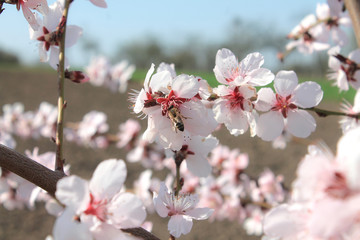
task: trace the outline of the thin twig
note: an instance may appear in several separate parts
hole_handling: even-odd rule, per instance
[[[360,113],[358,114],[351,114],[342,112],[332,111],[322,109],[314,107],[312,108],[300,108],[300,109],[309,111],[313,111],[313,112],[317,113],[318,116],[322,117],[326,117],[331,115],[336,116],[344,116],[353,118],[358,119],[360,118]]]
[[[71,0],[66,0],[65,3],[63,14],[60,25],[58,31],[61,37],[59,45],[59,55],[58,78],[58,117],[57,121],[56,140],[56,159],[55,170],[63,171],[64,158],[63,157],[63,127],[65,102],[64,97],[64,90],[65,68],[65,46],[66,26],[70,1]]]

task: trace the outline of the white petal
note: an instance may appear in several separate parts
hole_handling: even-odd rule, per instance
[[[273,81],[274,79],[274,74],[269,70],[264,68],[261,68],[254,70],[247,76],[246,77],[248,84],[250,84],[254,86],[263,86],[267,85]]]
[[[74,220],[75,212],[70,209],[67,208],[60,217],[57,218],[54,224],[53,233],[53,235],[54,239],[59,240],[87,240],[92,239],[91,233],[86,225]]]
[[[262,88],[258,91],[257,95],[258,94],[257,100],[255,104],[255,106],[256,110],[260,111],[265,112],[270,110],[272,106],[274,106],[276,102],[276,98],[274,93],[272,89],[270,88]]]
[[[105,0],[90,0],[90,2],[91,2],[96,6],[103,8],[107,8],[107,2],[106,4]]]
[[[287,118],[286,129],[292,134],[297,137],[304,138],[309,137],[310,133],[314,131],[316,127],[316,123],[314,118],[307,112],[304,110],[299,110],[295,111],[289,111],[288,114]]]
[[[214,211],[214,209],[206,208],[196,208],[188,211],[186,211],[186,214],[194,219],[198,220],[202,220],[207,219],[211,216]]]
[[[323,96],[323,92],[320,85],[315,82],[308,81],[300,84],[297,86],[294,92],[293,98],[296,105],[305,108],[310,108],[318,105],[321,101]]]
[[[254,70],[258,69],[263,65],[264,61],[264,57],[259,52],[255,52],[247,55],[240,63],[241,71],[244,73],[248,73]]]
[[[360,142],[360,127],[351,130],[346,133],[339,141],[337,146],[338,158],[341,165],[344,166],[348,180],[347,181],[351,188],[358,190],[360,189],[360,173],[359,175],[360,167],[360,150],[359,146]]]
[[[55,195],[58,200],[69,208],[71,208],[75,211],[79,211],[84,210],[87,204],[90,200],[90,194],[87,181],[80,178],[80,177],[72,175],[74,176],[65,177],[61,179],[57,182],[57,189]]]
[[[187,156],[186,161],[188,170],[198,177],[208,177],[211,172],[212,167],[211,166],[206,157],[199,155],[194,154],[196,155],[191,155]]]
[[[272,209],[265,215],[264,222],[264,231],[266,235],[274,237],[285,237],[296,236],[296,235],[300,228],[298,219],[296,217],[296,212],[293,212],[291,208],[287,204],[283,204],[279,206]]]
[[[111,199],[114,195],[120,191],[126,178],[127,173],[126,166],[123,160],[110,159],[102,162],[98,165],[94,172],[91,180],[89,186],[91,193],[94,195],[95,199],[101,200],[102,199]]]
[[[225,125],[232,135],[237,136],[246,132],[249,126],[248,119],[246,115],[242,110],[237,110],[239,111],[229,111],[230,114],[227,117],[229,118],[224,123]]]
[[[153,73],[155,69],[155,65],[152,63],[150,68],[147,73],[144,81],[144,88],[147,93],[149,90],[149,83],[151,76]]]
[[[182,74],[173,79],[172,85],[172,89],[175,93],[177,97],[187,98],[191,98],[195,96],[199,91],[199,86],[200,88],[199,82],[195,77],[183,74]]]
[[[109,214],[112,221],[115,227],[120,228],[127,228],[138,227],[142,224],[146,217],[146,212],[141,200],[133,194],[129,193],[121,193],[116,195],[112,201],[108,209]]]
[[[213,112],[205,107],[200,101],[194,102],[195,101],[190,101],[183,104],[180,109],[184,124],[185,129],[194,135],[198,135],[206,137],[212,132],[213,132],[218,125],[215,119]]]
[[[116,228],[112,225],[104,223],[100,223],[102,224],[96,226],[91,229],[91,232],[93,236],[94,237],[90,239],[99,240],[138,240],[140,239],[124,232],[119,229]]]
[[[185,215],[175,215],[171,217],[168,224],[168,229],[171,235],[172,235],[176,238],[178,238],[182,235],[180,234],[188,234],[191,230],[193,223],[191,218]]]
[[[239,66],[238,62],[234,54],[228,49],[223,48],[223,49],[218,50],[216,57],[216,65],[214,69],[214,72],[216,77],[219,82],[224,84],[228,84],[229,83],[225,80],[228,78],[232,77],[232,74]]]
[[[164,183],[162,182],[160,186],[159,195],[155,192],[153,192],[153,200],[155,209],[159,216],[163,217],[167,217],[169,212],[168,208],[165,205],[162,199],[161,195],[167,194],[167,189]]]
[[[82,34],[82,28],[78,26],[74,25],[69,25],[66,30],[66,34],[65,47],[67,48],[73,46],[78,40]]]
[[[169,91],[168,86],[170,85],[172,78],[170,72],[166,71],[162,71],[162,72],[155,73],[151,78],[150,84],[149,85],[153,93],[154,92],[160,91],[164,93],[168,93]]]
[[[262,139],[266,141],[271,141],[280,136],[284,128],[284,120],[280,112],[271,111],[260,115],[260,116],[257,122],[256,132],[258,136]]]
[[[292,93],[298,84],[298,79],[295,72],[293,71],[279,71],[276,76],[275,79],[274,83],[274,87],[277,93],[284,97],[288,96],[288,95],[292,94]]]

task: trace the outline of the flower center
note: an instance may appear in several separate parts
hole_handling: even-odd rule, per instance
[[[282,114],[284,118],[287,118],[288,112],[290,110],[297,109],[297,106],[291,102],[291,99],[292,95],[288,95],[287,97],[283,97],[278,94],[276,94],[276,102],[275,106],[271,108],[271,110],[276,111],[281,111]]]
[[[247,99],[239,92],[239,88],[237,87],[236,87],[231,94],[225,96],[224,98],[228,100],[227,104],[230,109],[232,110],[240,108],[241,110],[246,111],[252,111],[253,107],[253,106],[252,102],[248,99]]]
[[[171,107],[169,106],[173,106],[173,108],[179,109],[179,106],[185,102],[189,100],[185,98],[176,97],[176,96],[173,90],[171,90],[168,96],[162,97],[158,97],[155,101],[161,105],[162,113],[163,116],[167,116],[168,110]]]
[[[331,183],[325,190],[326,193],[331,196],[335,198],[339,198],[343,199],[350,195],[351,194],[351,190],[349,189],[347,185],[346,178],[341,172],[335,172],[332,179]]]
[[[90,192],[90,201],[88,205],[86,211],[85,209],[84,214],[89,215],[93,215],[97,217],[100,221],[105,222],[106,218],[106,200],[99,201],[95,200],[93,195]]]
[[[57,33],[57,31],[51,32],[45,27],[43,27],[43,35],[37,38],[37,40],[44,42],[45,47],[46,51],[48,51],[51,45],[59,46],[59,37]]]

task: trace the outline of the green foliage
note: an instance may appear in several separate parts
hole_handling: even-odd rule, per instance
[[[0,50],[0,64],[17,65],[19,64],[19,60],[17,56],[13,54],[5,52],[6,51]]]

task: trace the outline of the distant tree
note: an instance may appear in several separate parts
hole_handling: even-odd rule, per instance
[[[2,50],[0,50],[0,63],[17,64],[19,64],[19,60],[17,56],[11,53],[6,52]]]

